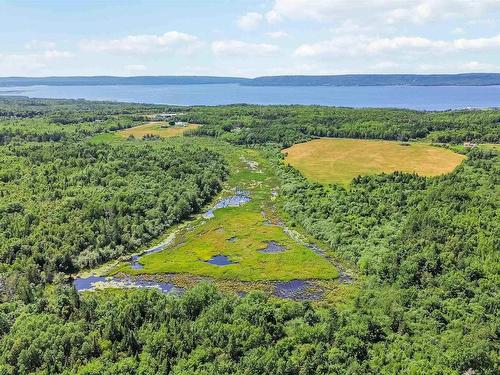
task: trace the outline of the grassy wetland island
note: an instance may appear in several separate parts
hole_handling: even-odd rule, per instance
[[[499,167],[500,111],[495,109],[428,112],[392,109],[357,109],[311,106],[265,106],[241,105],[194,107],[0,97],[0,374],[50,373],[109,374],[135,373],[218,374],[314,374],[319,373],[498,374],[499,206]]]

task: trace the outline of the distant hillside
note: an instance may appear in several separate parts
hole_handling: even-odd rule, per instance
[[[105,76],[70,76],[66,77],[10,77],[0,78],[0,86],[8,87],[9,86],[30,86],[37,85],[60,86],[92,86],[115,85],[162,85],[166,84],[179,85],[202,84],[214,84],[241,83],[249,79],[245,78],[229,77],[199,76],[141,76],[127,77]]]
[[[166,84],[177,85],[208,84],[238,84],[246,86],[483,86],[500,85],[500,73],[471,73],[469,74],[436,74],[428,75],[406,74],[362,74],[340,75],[302,76],[297,75],[260,77],[254,78],[201,76],[139,76],[129,77],[97,76],[87,77],[83,76],[63,77],[10,77],[0,78],[0,87],[43,85],[54,86],[89,86],[112,85],[162,85]]]
[[[470,74],[437,74],[427,75],[405,74],[362,74],[340,75],[304,76],[276,76],[260,77],[242,82],[243,85],[262,86],[477,86],[500,85],[500,73],[472,73]]]

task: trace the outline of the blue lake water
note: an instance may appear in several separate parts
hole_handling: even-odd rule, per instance
[[[0,88],[0,95],[19,95],[42,98],[60,98],[116,101],[179,105],[220,105],[240,103],[257,104],[306,104],[353,107],[384,107],[407,108],[425,110],[444,110],[448,109],[500,107],[500,86],[367,86],[345,87],[324,86],[290,87],[265,87],[243,86],[236,84],[212,84],[208,85],[164,85],[104,86],[37,86]]]

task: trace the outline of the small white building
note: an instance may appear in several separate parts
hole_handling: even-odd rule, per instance
[[[152,116],[152,119],[158,121],[169,121],[174,120],[179,116],[181,116],[185,114],[183,113],[160,113]]]
[[[463,143],[463,145],[464,147],[473,148],[477,147],[477,144],[472,142],[467,142],[469,141]]]

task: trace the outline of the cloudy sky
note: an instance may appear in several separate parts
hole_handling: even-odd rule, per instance
[[[403,73],[500,72],[500,0],[209,0],[119,1],[73,0],[55,1],[51,0],[15,1],[0,0],[0,76],[95,75],[193,75],[253,76],[287,74]]]

